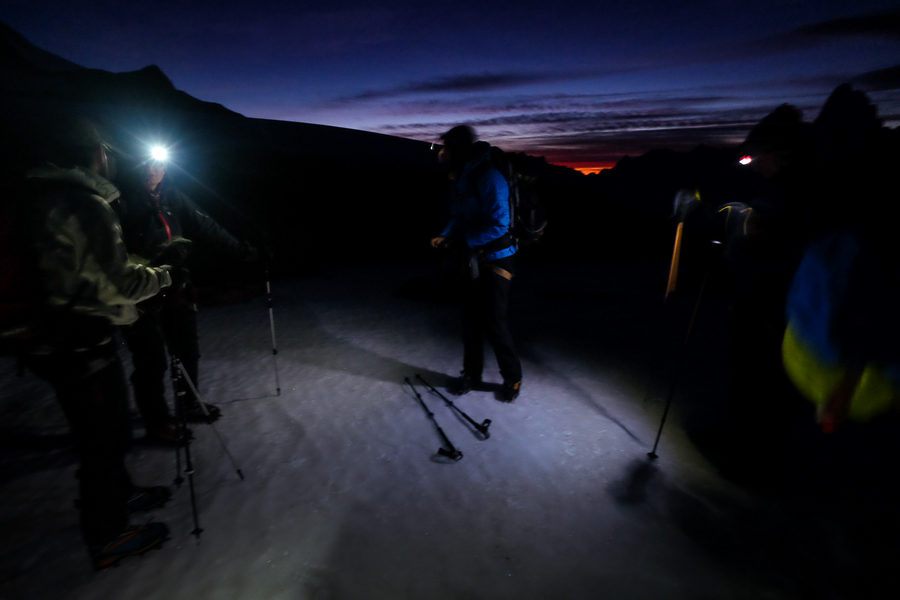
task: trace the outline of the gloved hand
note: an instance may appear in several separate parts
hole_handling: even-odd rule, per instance
[[[161,265],[157,267],[153,267],[153,269],[156,273],[160,283],[160,290],[167,288],[171,286],[173,282],[170,270],[173,268],[169,265]]]
[[[157,256],[151,261],[151,266],[167,265],[176,266],[183,265],[190,253],[192,244],[191,240],[181,237],[174,237],[171,242],[164,246]]]

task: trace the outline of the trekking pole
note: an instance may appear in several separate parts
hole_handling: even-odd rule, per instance
[[[175,396],[175,407],[176,417],[185,435],[183,443],[185,462],[184,472],[188,475],[188,479],[192,516],[195,528],[191,532],[198,540],[203,530],[199,524],[198,513],[194,483],[194,469],[190,451],[190,437],[187,433],[186,420],[183,409],[185,391],[182,384],[184,373],[180,361],[177,357],[171,356],[172,365],[171,372]],[[175,482],[179,486],[183,480],[180,474],[179,446],[176,445],[176,460],[177,470]]]
[[[459,461],[463,456],[462,452],[455,448],[437,422],[433,414],[428,408],[418,391],[417,391],[408,377],[405,377],[404,380],[412,390],[417,399],[436,428],[446,447],[441,447],[437,450],[437,454],[447,457],[455,461]]]
[[[204,414],[207,418],[207,422],[214,432],[224,452],[227,456],[240,479],[244,481],[244,476],[214,423],[208,410],[202,398],[178,357],[173,357],[173,364],[179,371],[181,376],[195,397]]]
[[[693,307],[691,316],[682,341],[682,352],[680,353],[679,368],[675,370],[675,373],[670,375],[670,382],[666,402],[652,450],[646,454],[651,459],[659,458],[656,451],[674,397],[675,391],[680,381],[680,377],[687,363],[686,350],[694,328],[710,275],[711,270],[711,263],[707,267]],[[674,290],[674,285],[670,290],[667,286],[666,299],[669,293]],[[719,246],[721,242],[713,240],[713,246]],[[677,275],[677,260],[672,261],[675,266]],[[679,234],[681,225],[679,222]]]
[[[655,459],[659,457],[656,452],[660,439],[672,402],[677,387],[680,382],[680,375],[687,361],[685,360],[686,351],[681,353],[680,368],[675,371],[675,374],[670,376],[670,382],[666,402],[652,450],[646,454],[650,459]],[[691,336],[709,275],[709,270],[705,275],[692,312],[692,315],[682,342],[682,346],[686,349]]]
[[[681,189],[676,193],[673,208],[673,214],[678,220],[676,228],[666,288],[663,302],[666,307],[670,296],[676,289],[677,285],[685,221],[689,213],[693,211],[700,203],[699,191],[695,190]],[[677,369],[674,375],[670,373],[669,379],[670,383],[665,406],[652,450],[648,454],[649,458],[654,459],[658,457],[656,451],[667,417],[677,385],[677,375],[681,369]],[[705,275],[694,311],[695,317],[706,281]],[[694,318],[692,317],[684,342],[686,346],[693,325]]]
[[[281,391],[280,383],[277,360],[278,349],[277,348],[274,319],[273,304],[268,264],[265,266],[265,274],[266,297],[272,342],[272,352],[276,389],[276,395],[280,395]]]
[[[416,377],[435,394],[441,398],[450,408],[454,410],[473,426],[482,437],[482,439],[488,439],[490,436],[488,429],[492,421],[490,419],[486,419],[480,424],[473,420],[472,418],[459,408],[454,403],[435,388],[420,375],[416,373]]]

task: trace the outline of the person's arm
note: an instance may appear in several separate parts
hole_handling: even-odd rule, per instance
[[[76,253],[81,255],[82,267],[80,271],[83,280],[87,279],[95,286],[97,299],[107,306],[133,304],[154,296],[162,289],[172,284],[167,266],[153,267],[140,264],[129,259],[122,237],[120,225],[113,210],[106,202],[97,199],[86,204],[79,219],[83,248],[78,248],[77,240],[73,247]]]
[[[202,210],[186,195],[177,190],[172,190],[170,199],[171,205],[177,215],[188,238],[192,240],[200,240],[216,247],[237,259],[244,259],[248,250],[247,246],[239,241],[209,215]]]
[[[474,246],[481,246],[499,238],[508,232],[510,227],[509,190],[506,180],[496,169],[489,169],[477,182],[478,201],[483,211],[483,217],[467,234],[470,243]]]
[[[455,216],[451,214],[446,225],[440,234],[440,237],[445,238],[449,237],[454,234],[456,227],[457,221]]]

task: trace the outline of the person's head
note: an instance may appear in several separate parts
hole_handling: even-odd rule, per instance
[[[808,124],[802,121],[802,112],[797,108],[788,104],[782,104],[753,127],[741,147],[740,153],[751,158],[751,167],[763,177],[770,179],[789,168],[799,165],[808,159],[808,155],[812,150],[811,137]]]
[[[147,192],[152,192],[156,190],[164,178],[166,171],[164,161],[151,160],[147,162],[143,169],[142,180],[143,186]]]
[[[443,147],[439,154],[440,160],[450,165],[452,169],[458,168],[470,158],[474,145],[477,140],[476,134],[473,128],[467,125],[459,125],[452,128],[440,136],[443,143]]]
[[[53,162],[62,167],[82,167],[107,178],[111,178],[113,174],[113,164],[110,153],[111,147],[100,127],[94,120],[80,116],[61,120],[61,122],[50,135],[45,154]]]

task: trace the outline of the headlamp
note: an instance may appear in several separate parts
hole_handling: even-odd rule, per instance
[[[163,146],[159,145],[155,145],[150,148],[150,156],[153,161],[161,163],[165,163],[169,158],[169,152],[167,148]]]
[[[748,155],[744,155],[738,161],[740,164],[745,166],[750,164],[753,160],[752,156]]]

